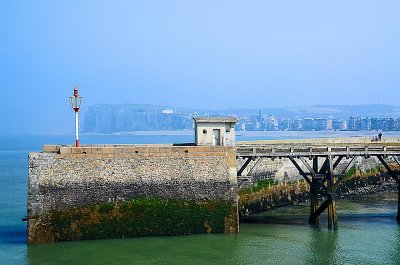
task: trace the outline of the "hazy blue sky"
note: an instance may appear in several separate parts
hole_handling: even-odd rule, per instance
[[[149,0],[141,1],[12,1],[0,0],[0,79],[2,99],[1,109],[3,118],[0,126],[1,132],[58,132],[73,131],[73,112],[69,109],[68,100],[74,86],[78,84],[86,106],[101,103],[142,103],[203,108],[296,106],[319,104],[353,104],[378,103],[399,105],[400,83],[400,1],[350,1],[259,1],[188,1]]]

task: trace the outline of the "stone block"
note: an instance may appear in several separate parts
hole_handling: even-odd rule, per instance
[[[107,154],[114,154],[115,150],[115,148],[113,147],[103,147],[102,150],[102,154],[106,155]]]
[[[192,152],[210,152],[211,149],[210,146],[198,146],[196,147],[191,147],[190,150]]]
[[[174,153],[179,151],[174,147],[159,147],[159,152],[162,153]]]
[[[102,154],[103,152],[102,147],[93,147],[89,148],[91,149],[91,154]]]
[[[69,155],[63,154],[56,154],[55,157],[55,159],[60,159],[69,158]]]
[[[60,148],[60,153],[63,154],[71,154],[71,148],[66,146],[64,146]]]
[[[147,148],[147,152],[153,153],[157,153],[160,152],[160,148],[156,146],[151,146]]]
[[[56,153],[60,150],[61,146],[62,145],[44,145],[43,148],[43,152]]]
[[[192,154],[194,150],[189,148],[179,148],[179,154],[184,155],[188,155]]]
[[[90,147],[82,147],[82,154],[91,154],[92,152],[92,148]]]
[[[126,152],[127,149],[124,147],[115,147],[114,149],[114,153],[117,154],[127,153]]]

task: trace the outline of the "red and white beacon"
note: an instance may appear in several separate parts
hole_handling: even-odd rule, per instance
[[[79,125],[79,119],[78,114],[79,110],[82,100],[83,97],[79,96],[77,86],[75,86],[73,96],[69,97],[69,100],[71,108],[74,110],[75,114],[75,125],[76,141],[75,146],[78,147],[79,147],[79,139],[78,135]]]

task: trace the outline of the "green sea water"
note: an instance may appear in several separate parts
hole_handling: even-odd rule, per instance
[[[26,223],[21,221],[21,217],[26,215],[27,191],[27,153],[40,150],[44,143],[69,143],[74,136],[2,136],[0,140],[0,264],[400,264],[400,226],[395,219],[397,204],[397,198],[395,192],[341,200],[337,202],[339,229],[335,231],[328,230],[325,216],[321,216],[321,223],[317,226],[310,226],[307,222],[309,206],[305,205],[283,208],[256,215],[240,226],[240,234],[221,234],[166,237],[147,237],[139,238],[99,240],[31,245],[26,245]],[[87,136],[86,143],[150,143],[187,142],[192,141],[192,136]]]

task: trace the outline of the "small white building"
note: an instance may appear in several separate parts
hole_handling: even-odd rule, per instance
[[[162,112],[164,114],[174,114],[174,110],[172,109],[163,109]]]
[[[235,146],[235,125],[238,119],[231,117],[198,117],[194,118],[195,124],[195,139],[196,145],[205,145],[220,146],[218,145],[227,146]]]

